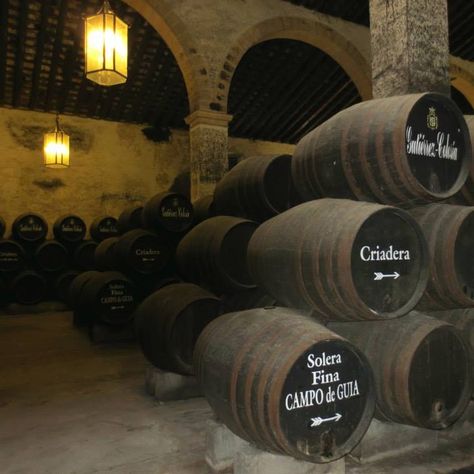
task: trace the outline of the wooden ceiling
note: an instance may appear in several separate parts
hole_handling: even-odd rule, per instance
[[[474,1],[470,0],[448,0],[449,37],[451,54],[467,60],[474,61]],[[357,0],[353,1],[341,0],[284,0],[297,5],[302,6],[315,11],[342,18],[362,25],[369,26],[369,0]]]
[[[189,112],[184,81],[180,70],[169,48],[151,26],[136,12],[121,1],[110,2],[115,11],[129,26],[129,50],[134,52],[129,57],[129,78],[125,84],[111,87],[102,87],[86,79],[84,74],[83,33],[82,17],[95,14],[101,5],[101,0],[0,0],[0,104],[5,106],[74,115],[128,122],[149,123],[169,127],[185,127],[183,119]]]
[[[149,124],[148,135],[163,140],[170,128],[185,128],[184,118],[189,112],[184,80],[172,53],[156,31],[136,12],[120,0],[111,0],[112,7],[129,26],[129,78],[125,84],[108,88],[99,86],[84,78],[82,17],[96,13],[102,0],[0,0],[0,106],[42,111],[135,123]],[[256,139],[295,142],[308,131],[338,111],[360,100],[354,85],[337,63],[320,51],[304,43],[286,40],[273,40],[255,46],[244,56],[235,73],[230,92],[229,111],[235,116],[230,125],[230,135]],[[473,1],[449,0],[451,53],[469,60],[474,60],[474,43],[472,39]],[[368,0],[349,2],[341,0],[287,0],[299,5],[363,24],[368,24]]]

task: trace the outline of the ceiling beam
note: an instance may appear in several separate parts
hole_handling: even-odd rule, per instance
[[[13,107],[19,107],[20,105],[21,95],[23,90],[24,76],[23,68],[25,56],[25,46],[28,16],[29,3],[28,0],[21,0],[20,7],[20,14],[17,34],[16,43],[15,66],[13,90]]]

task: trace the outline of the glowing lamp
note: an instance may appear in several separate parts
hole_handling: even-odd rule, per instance
[[[128,36],[128,28],[127,24],[117,17],[111,9],[109,2],[105,1],[102,8],[96,15],[85,18],[85,61],[86,77],[92,81],[104,86],[110,86],[126,82],[127,76]]]
[[[59,118],[57,115],[56,120],[56,125],[55,130],[49,132],[44,135],[44,145],[43,149],[44,161],[44,166],[51,168],[65,168],[69,166],[69,160],[70,156],[69,149],[69,136],[59,127]]]

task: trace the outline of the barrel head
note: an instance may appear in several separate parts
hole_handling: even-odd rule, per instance
[[[375,406],[375,400],[371,370],[365,358],[347,342],[342,340],[333,340],[316,343],[301,355],[291,367],[284,382],[279,403],[280,426],[288,441],[301,458],[316,462],[326,462],[336,459],[351,450],[359,441],[369,426]]]
[[[352,247],[351,263],[352,279],[358,295],[369,308],[382,316],[388,312],[393,317],[405,314],[413,308],[421,297],[426,286],[428,276],[427,253],[427,245],[420,229],[416,223],[409,215],[394,208],[389,208],[374,213],[364,222],[358,231]]]
[[[471,161],[471,144],[466,123],[461,112],[452,100],[439,94],[423,94],[413,106],[406,120],[405,135],[406,154],[409,167],[413,175],[424,188],[440,198],[451,196],[461,188],[467,178]]]
[[[62,242],[67,243],[74,243],[79,242],[83,239],[85,235],[87,230],[85,222],[79,217],[74,215],[68,215],[60,218],[56,221],[53,227],[54,234],[56,239]]]
[[[137,304],[135,288],[131,282],[124,278],[115,278],[113,279],[108,279],[102,286],[95,300],[95,308],[100,317],[101,321],[110,325],[123,324],[131,320],[133,312]]]
[[[455,260],[455,268],[459,283],[463,291],[470,299],[474,301],[474,217],[474,213],[472,213],[467,217],[466,217],[458,232],[455,244],[454,258]]]
[[[21,270],[25,267],[26,263],[25,256],[25,252],[21,245],[15,241],[9,240],[0,240],[0,272],[16,272]]]
[[[468,348],[464,341],[453,327],[443,326],[429,333],[419,345],[412,359],[409,374],[409,388],[410,402],[414,418],[420,426],[435,429],[445,428],[457,420],[468,404],[472,388],[470,380],[470,357]]]
[[[39,215],[31,213],[27,213],[16,218],[12,225],[12,233],[14,238],[24,242],[31,242],[33,243],[41,241],[45,239],[48,232],[48,226],[46,221]]]

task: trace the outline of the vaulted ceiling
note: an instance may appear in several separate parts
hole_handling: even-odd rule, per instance
[[[189,112],[186,90],[181,72],[171,52],[159,35],[140,15],[120,0],[112,1],[113,9],[130,25],[129,36],[129,78],[125,84],[108,88],[99,86],[84,78],[82,17],[97,12],[99,0],[0,0],[0,106],[43,111],[128,122],[149,124],[158,137],[165,137],[168,128],[185,128],[184,118]],[[229,112],[235,116],[230,125],[230,135],[255,139],[294,142],[311,129],[338,111],[360,100],[356,87],[336,62],[324,53],[302,42],[286,40],[273,40],[256,45],[245,54],[234,75],[229,96]],[[474,59],[473,23],[474,1],[449,0],[450,43],[452,54],[470,60]],[[295,4],[362,24],[369,25],[368,0],[349,2],[342,0],[287,0]],[[461,95],[455,92],[454,97],[467,113],[473,113]]]

